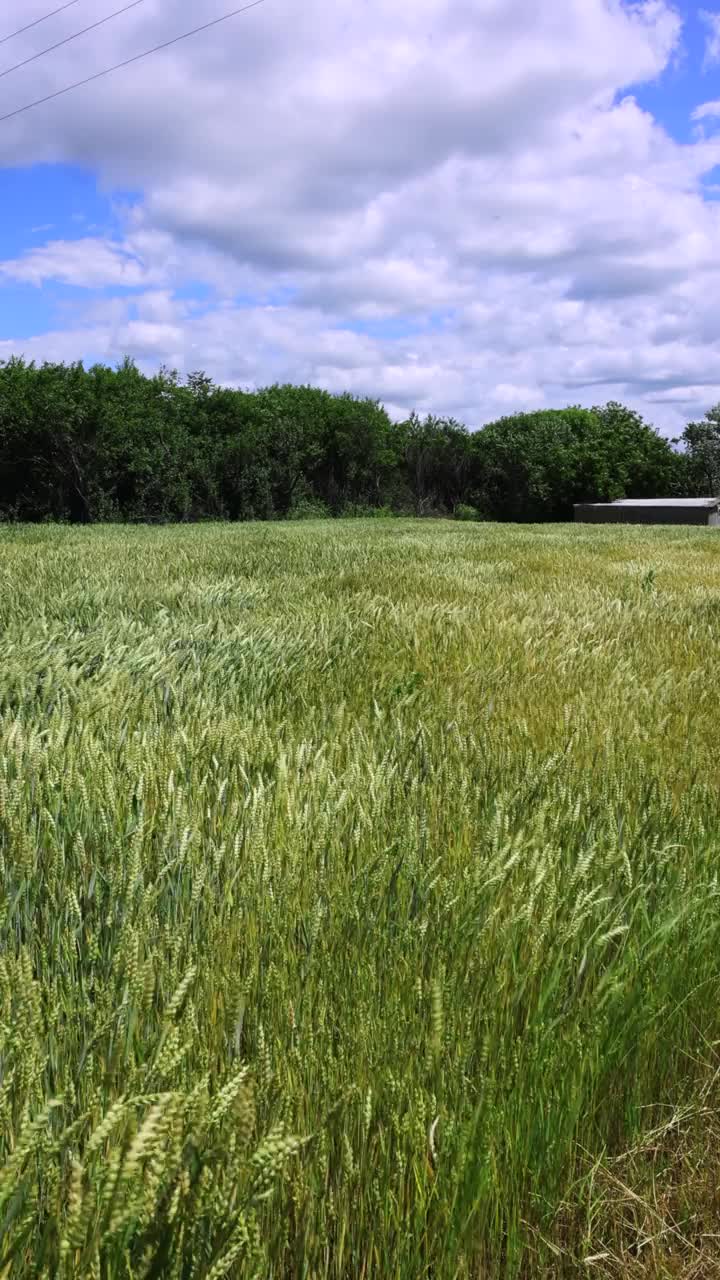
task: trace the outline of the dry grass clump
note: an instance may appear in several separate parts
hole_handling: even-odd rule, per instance
[[[720,938],[717,699],[720,541],[713,530],[502,527],[362,521],[336,524],[140,529],[3,529],[0,542],[0,1277],[189,1278],[478,1280],[482,1277],[715,1275],[718,1262],[718,1081]]]

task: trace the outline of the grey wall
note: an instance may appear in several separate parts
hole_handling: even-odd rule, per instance
[[[643,507],[584,504],[577,504],[575,508],[575,521],[589,523],[652,524],[716,526],[720,524],[720,517],[717,512],[707,508],[659,507]]]

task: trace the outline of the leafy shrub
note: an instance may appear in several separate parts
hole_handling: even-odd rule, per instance
[[[319,499],[308,497],[302,497],[295,502],[288,514],[288,518],[295,521],[304,520],[318,520],[330,518],[331,514],[326,504]]]
[[[460,503],[456,506],[453,514],[455,519],[461,521],[478,521],[480,518],[480,514],[477,508],[469,504]]]

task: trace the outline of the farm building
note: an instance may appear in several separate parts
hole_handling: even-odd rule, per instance
[[[668,498],[664,499],[624,499],[609,503],[588,503],[576,504],[574,510],[576,522],[595,523],[652,524],[719,526],[720,522],[720,498]]]

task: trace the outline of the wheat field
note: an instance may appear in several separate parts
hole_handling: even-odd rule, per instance
[[[720,669],[720,534],[712,530],[533,527],[372,520],[235,526],[0,529],[0,1277],[193,1278],[452,1280],[529,1276],[719,1275],[720,863],[718,676]]]

